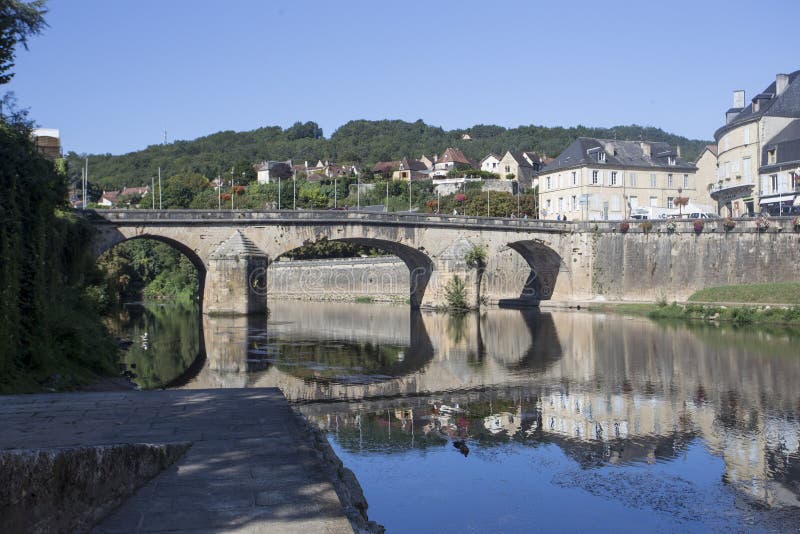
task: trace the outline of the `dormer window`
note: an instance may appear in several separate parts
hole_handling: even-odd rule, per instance
[[[673,166],[676,165],[676,158],[673,156],[669,156],[668,155],[667,160],[669,166]]]
[[[598,152],[597,157],[597,161],[601,163],[607,162],[606,161],[606,153],[601,151],[602,152]]]
[[[774,149],[769,149],[767,152],[767,164],[770,165],[774,165],[776,162],[776,148],[772,148]]]

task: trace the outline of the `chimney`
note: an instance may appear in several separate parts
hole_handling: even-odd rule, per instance
[[[651,157],[651,147],[649,143],[645,142],[640,142],[640,146],[642,150],[643,154],[644,157],[649,158]]]
[[[789,76],[786,74],[776,74],[776,96],[780,96],[785,90],[789,84]]]
[[[676,145],[676,150],[677,158],[681,158],[681,149],[680,145]]]
[[[733,93],[733,108],[737,109],[741,109],[745,107],[745,90],[735,90]]]

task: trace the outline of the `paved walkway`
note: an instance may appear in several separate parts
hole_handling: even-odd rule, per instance
[[[0,397],[0,449],[46,448],[131,443],[193,442],[186,455],[143,487],[94,530],[101,533],[181,531],[202,532],[278,532],[282,533],[353,532],[332,484],[322,470],[321,462],[280,391],[271,389],[174,390],[169,391],[55,394]]]

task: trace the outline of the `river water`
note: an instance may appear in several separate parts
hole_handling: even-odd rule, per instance
[[[459,318],[433,313],[411,312],[407,306],[332,303],[270,302],[270,318],[202,317],[195,308],[131,307],[115,321],[117,330],[134,341],[125,358],[142,387],[279,387],[310,421],[325,431],[335,452],[360,481],[369,504],[369,516],[392,532],[510,532],[595,530],[620,532],[737,530],[783,531],[800,529],[800,333],[795,330],[654,323],[648,319],[581,312],[497,310]]]

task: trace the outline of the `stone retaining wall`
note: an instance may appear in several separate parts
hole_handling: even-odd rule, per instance
[[[132,444],[64,449],[2,451],[0,455],[0,515],[3,532],[85,532],[146,482],[173,463],[189,449],[189,443],[163,445]]]

